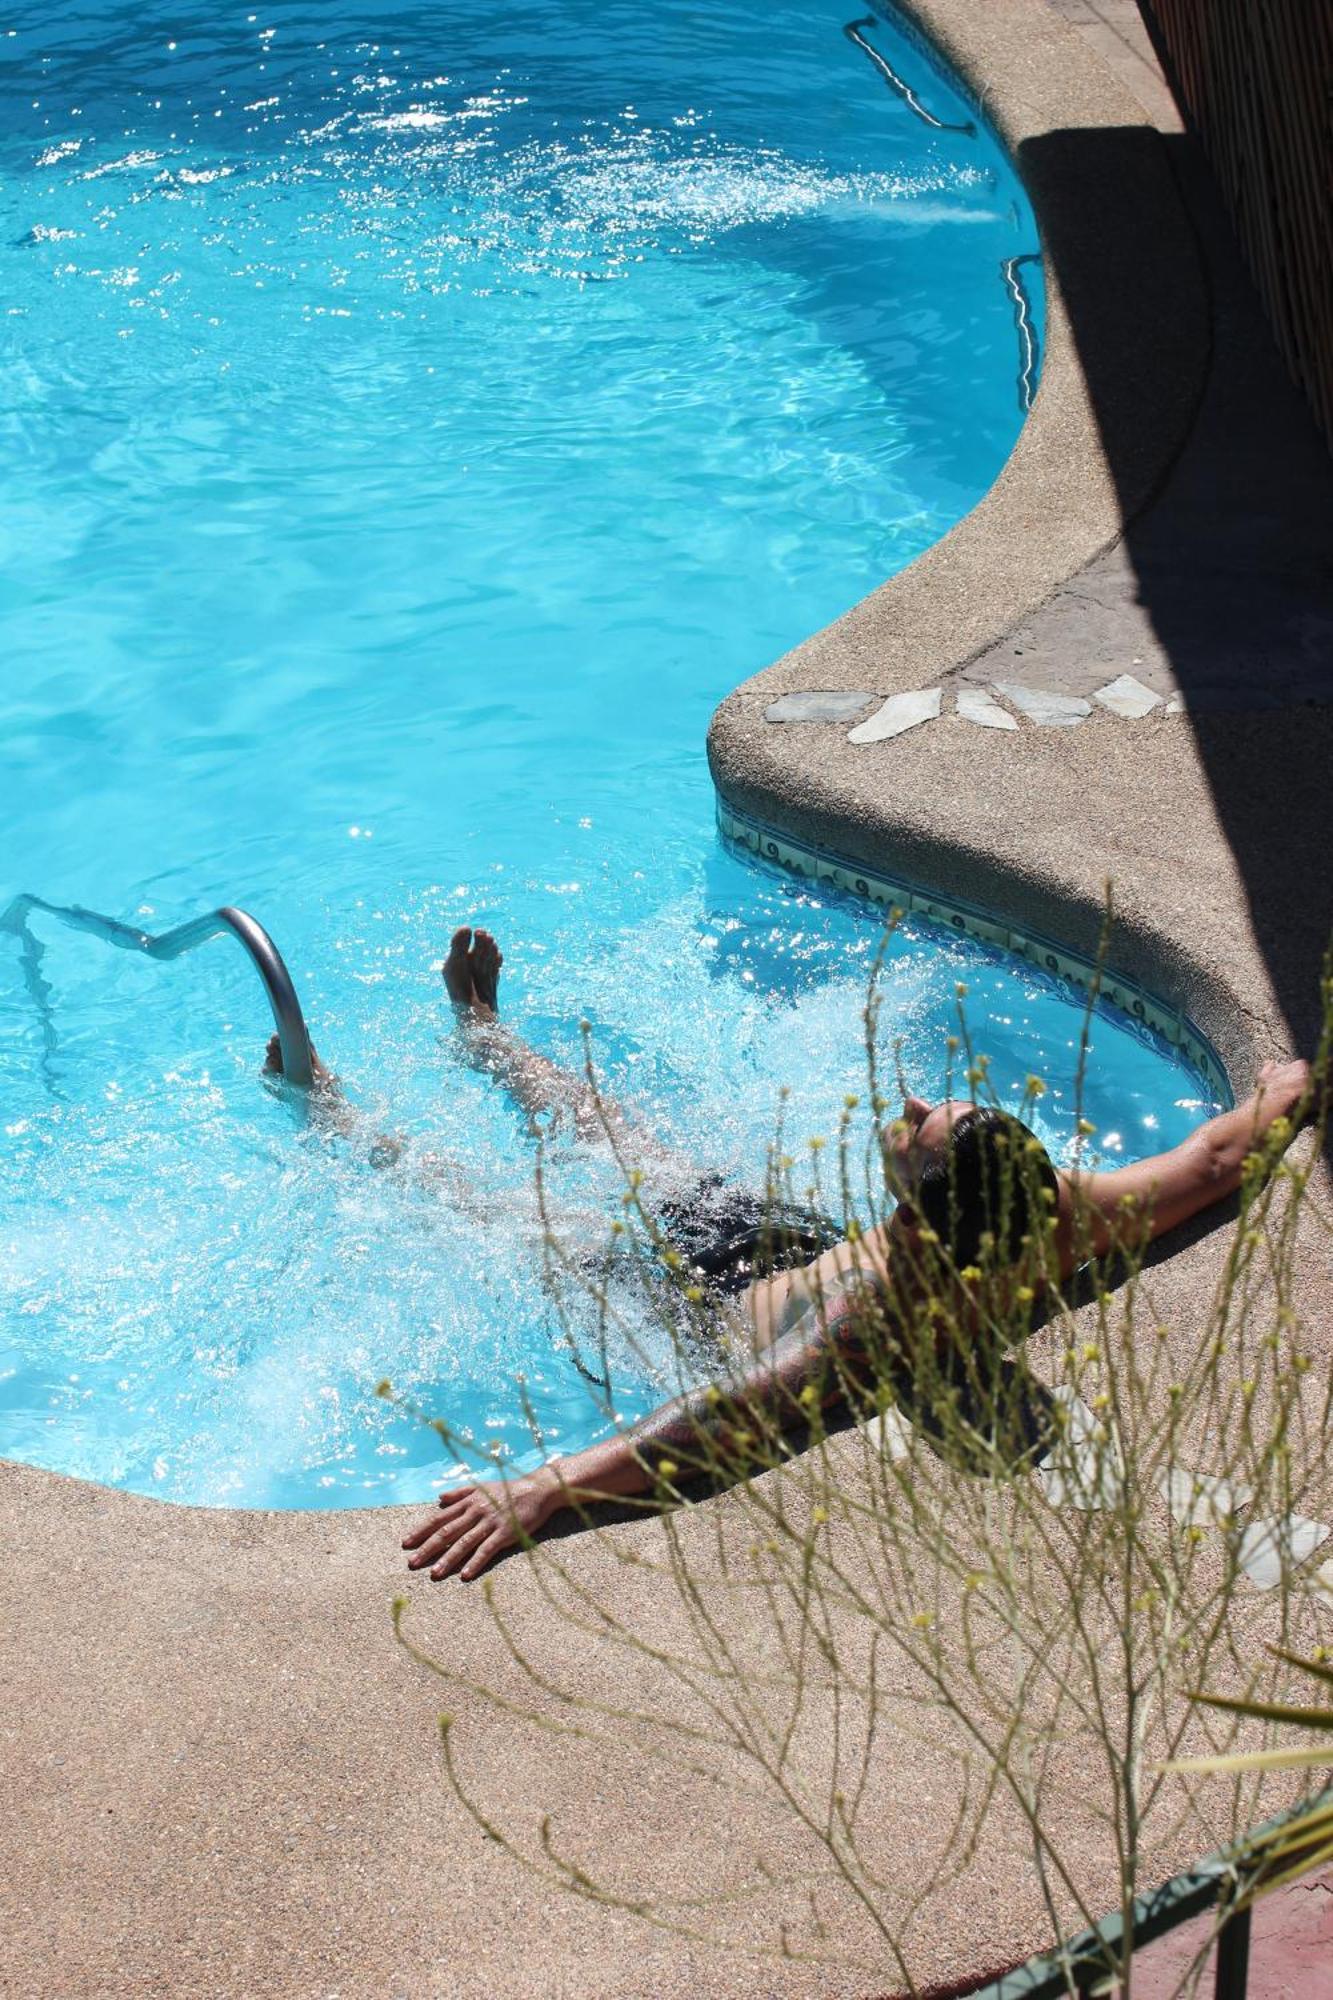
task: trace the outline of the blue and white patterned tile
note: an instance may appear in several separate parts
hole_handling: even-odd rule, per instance
[[[1095,1004],[1113,1013],[1119,1024],[1152,1046],[1154,1039],[1178,1048],[1218,1101],[1230,1102],[1230,1090],[1223,1065],[1205,1036],[1177,1010],[1122,974],[1097,971],[1094,961],[1040,936],[1017,929],[966,903],[915,888],[900,879],[790,840],[718,800],[718,823],[723,836],[764,861],[801,880],[817,879],[878,907],[892,917],[911,912],[984,943],[1002,948],[1068,985],[1074,993],[1085,996],[1096,993]]]

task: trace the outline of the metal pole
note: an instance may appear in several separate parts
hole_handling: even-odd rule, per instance
[[[265,986],[279,1038],[285,1078],[298,1088],[309,1088],[313,1080],[313,1063],[309,1036],[292,979],[277,948],[263,927],[246,913],[231,906],[223,906],[216,915],[246,948]]]
[[[1215,2000],[1246,2000],[1248,1985],[1248,1970],[1251,1929],[1251,1907],[1247,1905],[1224,1920],[1218,1937],[1215,1982]]]
[[[286,1079],[297,1088],[308,1089],[313,1081],[313,1063],[309,1035],[291,976],[274,942],[263,927],[245,912],[228,905],[156,936],[80,906],[57,906],[28,893],[18,896],[0,916],[0,930],[9,930],[21,939],[31,935],[27,930],[28,912],[37,908],[71,927],[89,932],[118,948],[139,952],[158,960],[173,959],[216,936],[230,933],[242,944],[264,983],[278,1036]]]

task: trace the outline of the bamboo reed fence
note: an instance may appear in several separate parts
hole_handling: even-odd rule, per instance
[[[1308,397],[1322,432],[1333,446],[1333,0],[1139,0],[1174,89],[1217,174],[1284,356]]]

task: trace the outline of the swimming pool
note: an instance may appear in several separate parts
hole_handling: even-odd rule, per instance
[[[518,1463],[606,1425],[551,1322],[527,1134],[496,1091],[457,1059],[433,968],[457,922],[490,922],[507,948],[506,1008],[544,1050],[578,1062],[582,1015],[605,1081],[694,1158],[759,1177],[783,1085],[798,1147],[863,1083],[859,1009],[874,920],[756,873],[717,847],[702,747],[709,711],[727,689],[909,561],[981,497],[1022,422],[1021,356],[1002,264],[1037,247],[1025,197],[989,136],[929,61],[879,20],[849,39],[838,7],[779,5],[756,21],[668,4],[425,7],[281,6],[245,10],[61,0],[21,11],[4,47],[0,524],[4,900],[23,888],[159,930],[227,900],[267,921],[293,968],[319,1045],[367,1110],[466,1172],[466,1207],[303,1130],[256,1078],[267,1022],[254,974],[228,947],[156,968],[48,928],[41,1015],[11,943],[0,939],[0,1450],[11,1457],[177,1500],[284,1507],[424,1498],[449,1469],[434,1435],[372,1396],[380,1376]],[[923,928],[894,941],[884,1025],[915,1088],[938,1089],[958,981],[1003,1095],[1043,1073],[1045,1131],[1068,1151],[1079,1017],[1052,983]],[[1155,1150],[1208,1109],[1200,1082],[1162,1051],[1109,1022],[1098,1024],[1086,1108],[1110,1154]],[[619,1186],[590,1149],[563,1145],[547,1166],[572,1228],[601,1231]],[[660,1396],[666,1372],[617,1355],[616,1406],[630,1416]]]

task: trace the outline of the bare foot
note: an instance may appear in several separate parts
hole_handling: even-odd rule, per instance
[[[503,957],[493,937],[488,931],[478,929],[469,959],[476,1005],[494,1017],[498,1010],[498,984]]]
[[[471,1010],[475,998],[470,957],[472,934],[470,927],[462,927],[453,934],[449,951],[442,965],[443,980],[450,998],[457,1008]]]
[[[312,1069],[312,1087],[321,1090],[333,1090],[336,1085],[336,1079],[319,1058],[312,1044],[310,1050]],[[279,1037],[276,1033],[271,1036],[267,1045],[265,1061],[263,1067],[265,1074],[281,1076],[285,1074]]]
[[[445,987],[461,1018],[483,1021],[495,1020],[497,1010],[499,973],[503,960],[490,932],[462,927],[454,933],[442,970]]]

